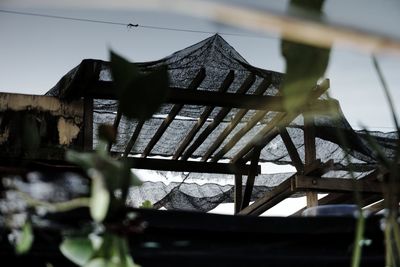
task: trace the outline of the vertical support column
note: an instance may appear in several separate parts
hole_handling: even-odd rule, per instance
[[[236,214],[241,210],[243,189],[242,184],[243,180],[242,178],[242,174],[235,174],[235,178],[234,193],[234,205],[235,203],[234,210],[234,214]]]
[[[251,168],[247,178],[246,185],[243,197],[241,208],[242,209],[246,208],[248,206],[251,199],[255,178],[257,176],[258,172],[258,163],[260,155],[261,149],[261,147],[254,147],[253,149],[253,153],[251,163]]]
[[[303,115],[304,117],[304,135],[305,157],[305,166],[308,166],[312,164],[316,161],[316,152],[315,133],[314,120],[312,116],[310,115],[306,115],[308,116]],[[318,196],[317,192],[308,191],[306,194],[307,203],[307,207],[313,207],[318,206]]]
[[[83,145],[84,151],[89,151],[93,150],[93,98],[88,97],[90,96],[85,96],[84,101],[84,136]]]

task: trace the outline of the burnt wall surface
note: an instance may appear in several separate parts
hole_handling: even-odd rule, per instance
[[[45,159],[59,160],[63,159],[64,152],[66,148],[74,148],[79,149],[82,145],[83,107],[82,101],[63,102],[54,97],[44,96],[0,93],[0,158]]]

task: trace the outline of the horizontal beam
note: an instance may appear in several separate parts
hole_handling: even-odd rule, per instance
[[[290,177],[272,190],[273,191],[268,192],[261,198],[257,200],[251,205],[239,212],[239,214],[246,215],[259,215],[271,208],[286,198],[298,192],[314,191],[317,192],[350,193],[354,193],[356,189],[362,194],[369,195],[377,195],[378,199],[382,194],[382,188],[380,183],[376,181],[367,179],[362,179],[354,181],[350,178],[327,178],[299,175],[295,174]]]
[[[131,168],[142,169],[167,171],[186,172],[210,173],[231,174],[241,174],[248,175],[251,169],[250,165],[243,164],[223,163],[200,162],[198,161],[183,161],[167,159],[141,158],[129,157],[125,160],[127,160]],[[257,174],[261,173],[261,167],[262,166],[258,165],[257,170]]]
[[[323,177],[325,178],[298,175],[294,177],[294,182],[293,186],[295,191],[307,191],[328,192],[353,192],[357,190],[363,193],[371,193],[382,194],[382,184],[376,181],[356,180],[349,178],[331,178]]]
[[[262,96],[256,95],[239,94],[226,92],[222,92],[198,90],[187,90],[183,88],[178,88],[174,87],[168,89],[166,102],[174,104],[199,105],[204,106],[214,106],[232,108],[236,108],[258,110],[264,110],[280,112],[285,111],[283,107],[283,96],[272,96],[266,95]],[[101,81],[91,85],[85,94],[96,99],[118,99],[115,90],[112,89],[112,82],[107,82]],[[328,106],[328,100],[314,100],[313,105],[320,107],[324,107]]]

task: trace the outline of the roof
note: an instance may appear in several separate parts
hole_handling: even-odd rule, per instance
[[[77,98],[93,99],[93,130],[103,123],[113,124],[118,130],[117,142],[110,149],[117,156],[127,156],[135,160],[135,167],[149,169],[201,173],[203,179],[213,183],[215,173],[230,174],[242,174],[255,176],[261,173],[257,162],[271,162],[279,164],[290,164],[299,168],[306,163],[305,126],[302,114],[287,114],[282,107],[282,98],[278,93],[284,74],[251,66],[243,57],[220,36],[216,34],[198,43],[157,61],[136,63],[144,73],[162,65],[167,66],[170,82],[167,101],[152,118],[146,121],[133,121],[119,114],[117,98],[112,89],[112,80],[109,62],[98,60],[85,60],[63,77],[57,85],[46,94],[64,99]],[[338,116],[320,115],[314,117],[313,126],[315,137],[315,157],[321,164],[329,162],[329,177],[342,177],[348,163],[344,151],[340,146],[339,130],[347,139],[352,151],[350,157],[361,177],[376,167],[376,157],[368,146],[363,132],[355,132],[343,116],[338,105]],[[197,199],[215,196],[215,191],[210,187],[201,190],[198,186],[189,192],[202,192],[199,194],[190,194],[179,186],[180,200],[190,195],[189,204],[196,198],[203,206],[202,210],[209,210],[215,205],[233,197],[231,188],[218,187],[223,196],[211,205],[204,208],[204,202]],[[326,104],[325,92],[329,87],[329,81],[325,80],[314,88],[310,102],[317,107]],[[390,134],[375,133],[387,154],[394,153],[395,136]],[[171,196],[162,185],[159,189],[161,196]],[[266,183],[258,184],[265,187],[267,191],[276,185],[276,179],[273,185]],[[97,132],[93,131],[94,146],[97,141]],[[281,176],[282,181],[286,180],[291,174]],[[162,156],[163,160],[155,160],[153,156]],[[262,181],[269,181],[268,174]],[[155,186],[150,186],[152,194]]]

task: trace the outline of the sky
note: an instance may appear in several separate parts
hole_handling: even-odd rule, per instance
[[[163,27],[205,31],[211,33],[198,33],[142,28],[131,28],[121,25],[110,25],[0,13],[0,31],[1,35],[0,50],[0,91],[34,94],[43,94],[53,86],[67,72],[86,58],[109,60],[109,49],[113,50],[136,62],[159,59],[208,37],[218,31],[251,65],[284,73],[285,65],[280,53],[280,38],[275,34],[266,35],[260,33],[247,31],[212,21],[158,10],[138,10],[127,1],[99,1],[93,6],[89,0],[83,4],[78,1],[57,1],[57,5],[49,1],[39,0],[35,1],[9,0],[1,0],[0,9],[82,18]],[[361,51],[333,47],[326,76],[331,80],[331,95],[339,99],[344,113],[353,127],[358,128],[365,126],[373,130],[393,131],[393,125],[385,97],[373,66],[370,55]],[[338,1],[327,0],[324,11],[328,19],[358,27],[398,36],[395,25],[400,25],[400,3],[391,0],[375,1]],[[396,90],[400,82],[400,55],[378,55],[378,59],[396,105],[400,97],[400,90]],[[269,1],[271,7],[284,10],[288,1]],[[263,6],[265,1],[234,1],[252,6]],[[226,35],[222,33],[239,33],[247,36]]]
[[[112,25],[9,14],[0,12],[0,92],[11,92],[29,94],[43,94],[56,84],[61,77],[86,58],[108,60],[110,48],[134,62],[157,60],[202,40],[217,32],[241,54],[250,64],[262,68],[282,72],[286,69],[280,50],[280,37],[274,33],[268,34],[250,31],[219,23],[215,21],[161,10],[146,10],[138,9],[127,0],[117,1],[94,1],[0,0],[0,9],[97,20],[161,27],[203,31],[208,33],[190,32],[144,28],[129,28],[124,25]],[[387,103],[382,88],[372,64],[371,55],[362,51],[347,49],[334,45],[326,75],[331,84],[330,94],[339,100],[343,111],[353,128],[359,129],[365,126],[370,130],[392,131],[393,125]],[[400,39],[398,28],[400,24],[400,2],[395,0],[374,1],[370,0],[327,0],[324,9],[328,19],[344,25],[349,25],[367,31],[374,31]],[[399,117],[400,83],[400,55],[378,54],[377,57],[390,91]],[[246,1],[234,0],[235,3],[261,8],[270,7],[284,11],[288,1]]]

